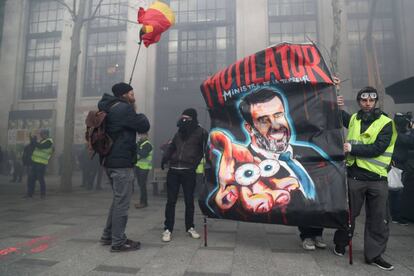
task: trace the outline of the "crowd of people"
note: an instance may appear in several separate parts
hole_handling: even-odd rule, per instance
[[[406,225],[412,211],[403,203],[410,201],[406,198],[413,189],[414,173],[414,133],[411,113],[405,114],[397,113],[393,119],[377,107],[379,95],[374,87],[365,87],[357,93],[356,100],[360,108],[358,112],[350,114],[343,110],[344,104],[343,97],[338,95],[338,105],[341,110],[343,126],[348,129],[343,149],[346,158],[350,219],[350,230],[336,230],[334,237],[334,255],[344,256],[355,229],[355,221],[365,203],[365,212],[364,255],[366,263],[375,265],[385,270],[392,270],[394,266],[383,259],[389,235],[389,222]],[[82,173],[82,186],[88,189],[93,189],[94,178],[97,178],[96,189],[101,189],[102,173],[108,177],[113,193],[113,198],[100,242],[104,245],[110,245],[112,252],[139,250],[141,242],[128,239],[125,233],[128,217],[128,211],[134,187],[135,180],[140,190],[140,199],[135,205],[137,209],[148,207],[148,201],[146,185],[148,176],[152,168],[153,146],[148,138],[150,123],[144,114],[136,113],[133,87],[125,83],[117,83],[112,88],[113,95],[104,94],[97,107],[106,113],[106,132],[113,141],[109,154],[91,158],[86,147],[78,157]],[[194,226],[194,193],[200,169],[209,160],[206,152],[209,133],[201,127],[197,119],[197,112],[193,107],[183,110],[176,125],[178,129],[171,141],[164,145],[161,166],[163,170],[168,166],[166,185],[167,199],[165,207],[164,231],[160,234],[163,242],[170,242],[174,231],[175,209],[180,185],[183,189],[185,206],[185,229],[190,237],[196,239],[201,238]],[[48,161],[53,153],[53,141],[46,130],[41,130],[39,140],[33,136],[29,145],[25,147],[22,160],[22,171],[25,166],[28,172],[28,187],[26,197],[32,197],[36,181],[40,182],[40,194],[43,199],[46,192],[44,176]],[[322,238],[323,228],[312,228],[299,226],[304,250],[313,250],[327,247]],[[261,148],[254,144],[262,142],[254,138],[260,136],[260,127],[255,127],[255,116],[248,116],[246,128],[252,130],[251,149]],[[388,175],[391,167],[399,168],[402,184],[398,189],[389,187]],[[253,114],[259,104],[252,100],[249,104],[241,105],[242,114]],[[278,105],[271,102],[279,100],[273,96],[260,105],[269,104],[269,110]],[[269,124],[281,126],[280,118],[268,117]],[[20,181],[18,165],[12,181]],[[4,155],[0,151],[0,162],[4,160]],[[337,86],[340,81],[335,79]]]

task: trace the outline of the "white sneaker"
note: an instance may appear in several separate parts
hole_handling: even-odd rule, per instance
[[[162,240],[163,242],[167,242],[171,241],[171,233],[167,228],[162,234]]]
[[[195,239],[199,239],[200,237],[200,236],[192,226],[187,232],[188,232],[191,237]]]
[[[318,248],[323,249],[327,247],[327,245],[323,240],[321,236],[316,236],[314,242],[315,242],[315,246]]]
[[[310,238],[306,238],[304,239],[302,244],[304,249],[307,250],[314,250],[316,249],[315,245],[315,241],[312,239]]]

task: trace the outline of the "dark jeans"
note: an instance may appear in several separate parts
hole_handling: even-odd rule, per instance
[[[165,217],[164,228],[169,230],[171,232],[173,231],[175,218],[175,208],[178,196],[180,184],[182,185],[183,189],[185,205],[185,219],[186,231],[192,227],[194,227],[194,191],[196,183],[196,177],[195,170],[187,169],[180,170],[174,169],[169,169],[167,176],[167,201],[165,211]]]
[[[400,221],[401,219],[400,204],[401,206],[401,195],[403,190],[402,189],[396,190],[391,190],[390,188],[388,197],[390,210],[391,216],[393,221]]]
[[[409,220],[414,223],[414,173],[410,171],[411,172],[403,172],[403,178],[402,176],[404,187],[401,196],[401,203],[400,205],[401,207],[400,212],[401,210],[401,215],[405,220]]]
[[[359,216],[362,207],[365,201],[366,218],[365,222],[364,243],[364,254],[366,261],[371,261],[385,252],[387,242],[389,235],[389,214],[387,202],[388,198],[388,186],[387,181],[361,181],[350,178],[348,178],[349,198],[350,202],[351,222],[351,235],[353,236],[355,225],[355,218]],[[348,232],[344,230],[336,230],[334,237],[334,244],[345,247],[349,242]]]
[[[318,236],[322,236],[323,230],[323,228],[305,227],[303,227],[299,226],[298,228],[300,232],[300,237],[302,241],[307,238],[309,238],[313,239]]]
[[[136,167],[135,169],[135,173],[137,180],[138,185],[140,188],[140,203],[143,204],[147,205],[148,204],[147,199],[147,180],[149,172],[149,170],[139,169],[141,168]]]
[[[40,192],[41,196],[45,196],[46,190],[45,180],[44,178],[46,169],[46,165],[33,162],[28,175],[28,190],[27,195],[31,197],[33,196],[35,189],[35,185],[36,181],[39,181],[40,187]]]
[[[103,232],[103,238],[112,238],[112,246],[116,246],[123,245],[127,238],[125,234],[125,231],[128,219],[128,211],[130,203],[132,191],[132,187],[134,180],[134,168],[107,168],[106,170],[113,192],[113,200],[108,215],[106,225]]]

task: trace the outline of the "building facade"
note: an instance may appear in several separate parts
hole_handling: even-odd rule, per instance
[[[205,127],[209,127],[208,113],[198,87],[206,77],[237,60],[271,45],[285,41],[301,43],[313,41],[318,45],[328,64],[330,60],[329,53],[333,38],[333,16],[331,0],[169,0],[169,4],[176,14],[176,25],[164,34],[160,42],[156,45],[141,49],[132,82],[136,94],[138,111],[147,114],[152,123],[151,136],[156,148],[156,163],[160,154],[158,147],[170,139],[176,130],[176,121],[180,113],[187,107],[194,107],[198,110],[200,123]],[[74,7],[72,0],[65,0],[63,5],[55,0],[7,0],[0,3],[0,79],[2,99],[0,103],[0,145],[18,151],[28,142],[29,135],[41,128],[49,128],[55,140],[57,156],[62,152],[66,98],[68,86],[71,37],[73,22],[68,8]],[[104,92],[110,93],[111,86],[116,82],[129,80],[138,48],[140,26],[136,23],[137,11],[140,5],[147,7],[151,1],[121,0],[103,0],[101,6],[97,9],[98,0],[87,0],[85,13],[86,18],[96,10],[95,19],[85,22],[81,35],[81,51],[79,55],[74,144],[80,147],[84,142],[84,120],[88,110],[96,109],[96,103]],[[414,75],[414,32],[411,27],[414,23],[410,11],[414,10],[414,0],[380,0],[376,10],[373,33],[379,69],[385,86]],[[340,90],[350,105],[354,104],[355,90],[366,85],[368,74],[364,54],[364,41],[369,15],[369,0],[341,0],[341,46],[339,58],[339,76],[344,82]],[[413,104],[397,105],[387,96],[385,100],[385,110],[390,113],[401,111],[412,111]]]

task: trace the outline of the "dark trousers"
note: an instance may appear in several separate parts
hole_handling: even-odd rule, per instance
[[[355,225],[355,218],[359,216],[362,207],[365,201],[366,215],[364,237],[364,253],[366,261],[372,261],[377,257],[383,254],[385,251],[389,235],[389,215],[387,202],[388,198],[388,186],[387,181],[361,181],[350,178],[348,178],[348,182],[351,218],[351,236],[353,236]],[[346,247],[349,242],[348,232],[344,230],[336,230],[334,237],[334,244]]]
[[[404,172],[402,177],[404,186],[401,196],[401,216],[405,219],[407,219],[413,222],[414,222],[414,173],[412,172]]]
[[[167,202],[165,210],[165,217],[164,228],[169,230],[171,232],[173,231],[175,219],[175,208],[178,196],[180,184],[182,185],[183,189],[185,205],[185,219],[186,231],[192,227],[194,227],[194,191],[196,183],[196,177],[195,170],[187,169],[180,170],[174,169],[169,169],[167,176]]]
[[[115,168],[117,169],[107,168],[106,172],[110,181],[113,193],[113,200],[108,215],[106,225],[104,229],[102,238],[112,238],[112,246],[118,246],[124,244],[127,238],[125,234],[125,231],[128,219],[128,213],[132,192],[132,188],[134,180],[134,172],[133,168]]]
[[[147,205],[148,204],[147,199],[147,180],[149,172],[149,170],[146,170],[135,167],[135,173],[137,180],[138,185],[140,188],[140,203],[143,204]]]
[[[403,190],[402,189],[396,190],[391,190],[390,188],[388,197],[389,201],[389,204],[391,216],[393,221],[400,221],[401,219],[400,204],[401,206],[401,195]]]
[[[27,195],[31,197],[33,196],[35,189],[35,185],[36,181],[39,181],[40,187],[40,192],[41,196],[44,196],[46,192],[46,187],[45,180],[44,178],[46,169],[46,165],[33,162],[33,163],[31,167],[30,172],[28,175],[28,191]]]
[[[298,228],[300,232],[300,237],[302,241],[305,239],[309,238],[313,239],[318,236],[322,236],[323,230],[323,228],[305,227],[303,227],[299,226]]]

